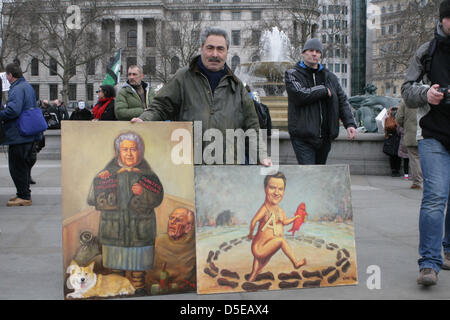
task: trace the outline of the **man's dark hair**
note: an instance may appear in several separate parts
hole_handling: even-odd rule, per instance
[[[20,66],[15,63],[11,63],[6,66],[5,70],[7,74],[11,74],[14,78],[18,79],[23,77],[23,74],[21,69]]]
[[[272,175],[267,175],[264,180],[264,188],[266,188],[270,179],[273,178],[277,178],[282,179],[284,183],[284,187],[286,187],[286,179],[285,175],[281,172],[278,172]]]

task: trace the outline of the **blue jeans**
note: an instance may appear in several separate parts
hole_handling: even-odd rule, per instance
[[[450,252],[450,206],[445,207],[449,201],[450,195],[450,154],[439,141],[431,138],[419,140],[418,145],[420,160],[423,176],[423,197],[421,205],[419,223],[420,240],[419,247],[419,253],[421,257],[418,261],[419,265],[419,269],[428,268],[432,268],[439,273],[443,260],[441,252],[443,246],[444,252]]]
[[[320,147],[316,148],[310,144],[305,142],[300,139],[291,136],[291,141],[297,160],[300,165],[315,165],[317,164],[322,165],[326,164],[327,158],[329,153],[331,149],[331,143],[329,139],[324,139],[321,144]]]

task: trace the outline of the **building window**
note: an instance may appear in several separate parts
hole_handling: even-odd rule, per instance
[[[154,31],[150,31],[152,32],[146,32],[146,47],[156,47],[156,42],[155,44],[156,36],[156,32]]]
[[[261,60],[259,56],[258,55],[254,55],[256,56],[253,56],[251,60],[253,61],[251,62],[257,62]]]
[[[333,36],[332,35],[328,35],[328,43],[331,44],[333,43]]]
[[[341,57],[341,53],[340,49],[336,49],[335,52],[335,56],[336,58],[340,58]]]
[[[389,34],[393,34],[394,30],[394,25],[389,25],[389,30],[388,28],[389,32],[388,30]]]
[[[258,46],[260,41],[261,35],[261,31],[259,30],[252,30],[252,35],[251,42],[253,46]]]
[[[328,12],[329,14],[333,14],[334,13],[334,9],[333,5],[329,5],[328,8]]]
[[[258,10],[259,11],[252,11],[252,20],[255,21],[260,21],[262,16],[262,12]]]
[[[50,84],[49,87],[49,99],[52,100],[58,99],[58,84]]]
[[[327,14],[327,6],[322,6],[322,13],[323,15]]]
[[[77,100],[77,85],[75,84],[69,84],[68,87],[68,99],[73,101]]]
[[[386,8],[384,5],[381,10],[381,13],[384,14],[386,13]]]
[[[171,33],[172,46],[180,46],[181,42],[180,32],[177,30],[172,30]]]
[[[31,76],[38,76],[39,74],[39,60],[36,58],[32,58],[31,63]]]
[[[137,58],[135,57],[128,57],[127,56],[126,61],[127,68],[126,71],[128,75],[128,71],[129,67],[133,65],[137,65]]]
[[[340,73],[340,64],[338,63],[336,63],[334,67],[335,68],[335,72],[338,73]]]
[[[136,47],[137,45],[137,34],[136,30],[130,30],[127,34],[127,47]]]
[[[237,67],[240,63],[240,57],[238,56],[233,56],[232,61],[232,71],[234,72]]]
[[[333,64],[331,63],[329,64],[328,65],[328,70],[331,72],[333,72]]]
[[[342,64],[342,73],[347,73],[347,67],[348,69],[347,65],[348,64]]]
[[[152,56],[150,57],[146,57],[146,63],[144,73],[152,76],[156,74],[156,58]]]
[[[342,20],[342,29],[345,30],[348,28],[348,24],[347,20]]]
[[[393,94],[397,94],[397,86],[393,86]]]
[[[327,41],[327,36],[324,34],[322,34],[322,43],[326,43],[327,42],[326,39]]]
[[[348,83],[346,78],[342,78],[341,81],[342,86],[343,88],[347,88],[348,87]]]
[[[322,23],[322,29],[326,29],[327,27],[327,20],[323,20]]]
[[[241,12],[239,11],[233,11],[232,14],[232,19],[233,21],[237,21],[241,20]]]
[[[179,58],[175,56],[176,57],[172,57],[171,62],[171,72],[169,73],[173,74],[176,73],[176,72],[179,68],[179,63],[180,65]]]
[[[86,65],[86,71],[87,75],[95,75],[95,60],[89,60]]]
[[[385,70],[387,74],[388,73],[391,71],[390,65],[390,62],[386,62]]]
[[[241,45],[240,44],[240,30],[232,30],[232,45],[237,46]]]
[[[328,20],[328,28],[332,29],[334,24],[334,21],[332,20]]]
[[[390,83],[386,83],[385,86],[386,90],[385,88],[385,93],[388,94],[392,93],[391,92],[391,85]]]
[[[40,100],[40,85],[38,84],[31,84],[32,87],[35,93],[37,101],[38,100]]]
[[[196,12],[192,12],[192,20],[195,21],[200,21],[201,19],[201,13],[198,11],[194,11]]]
[[[387,27],[383,26],[381,28],[381,35],[385,35],[386,33],[386,28]]]
[[[401,33],[402,27],[402,25],[401,24],[397,24],[397,33]]]
[[[221,12],[219,11],[215,11],[211,12],[211,20],[216,21],[220,21],[221,19]]]
[[[88,83],[87,85],[86,83],[86,87],[87,99],[89,101],[93,101],[94,99],[94,85],[92,83]]]
[[[348,13],[348,7],[346,6],[342,6],[342,13],[343,15],[347,15]]]
[[[56,76],[57,74],[57,61],[55,59],[51,58],[50,57],[49,66],[49,75],[52,76]]]

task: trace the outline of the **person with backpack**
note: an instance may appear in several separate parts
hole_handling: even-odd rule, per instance
[[[439,22],[436,27],[435,35],[433,39],[419,47],[412,59],[401,89],[403,98],[407,107],[416,108],[420,128],[418,146],[419,154],[423,177],[423,197],[420,210],[419,225],[420,238],[419,247],[420,258],[418,261],[420,273],[416,283],[420,285],[428,286],[437,284],[438,274],[441,269],[450,270],[450,207],[449,203],[450,193],[450,0],[445,0],[440,3],[439,14]],[[440,254],[443,248],[444,257]]]

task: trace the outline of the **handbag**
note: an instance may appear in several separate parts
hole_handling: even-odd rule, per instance
[[[397,156],[401,137],[397,134],[392,134],[387,138],[385,140],[383,146],[383,151],[386,155],[391,156]]]
[[[32,107],[34,108],[25,109],[20,115],[17,121],[17,125],[20,135],[25,136],[33,136],[45,131],[48,128],[47,123],[44,117],[41,109],[37,107]]]

